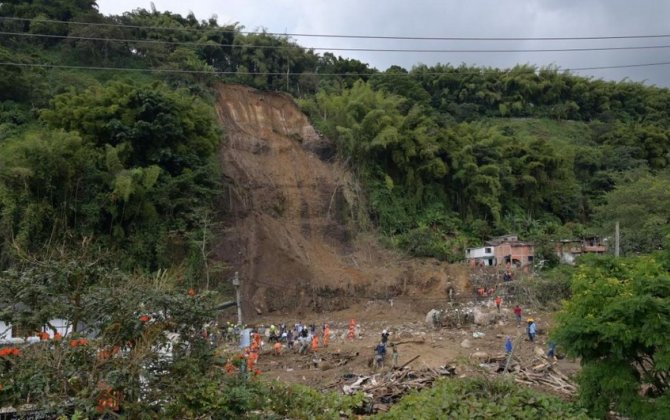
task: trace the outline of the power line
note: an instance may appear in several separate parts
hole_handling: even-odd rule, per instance
[[[523,49],[423,49],[373,48],[322,47],[308,47],[294,44],[294,46],[308,50],[337,51],[370,52],[422,53],[526,53],[549,52],[582,52],[653,49],[668,49],[670,45],[625,46],[621,47],[551,48]],[[0,35],[78,40],[102,41],[107,42],[123,42],[165,45],[210,46],[237,48],[272,49],[285,49],[285,45],[259,45],[237,44],[226,44],[209,41],[205,42],[171,41],[143,39],[114,38],[92,37],[29,33],[25,32],[12,32],[0,31]]]
[[[655,66],[670,65],[670,62],[658,62],[656,63],[651,63],[629,64],[625,65],[603,66],[598,66],[584,67],[567,69],[564,71],[584,71],[595,70],[612,69],[629,68],[646,67]]]
[[[232,30],[220,28],[216,28],[219,33],[229,33],[252,34],[276,36],[303,37],[361,39],[404,40],[429,41],[570,41],[593,40],[636,39],[669,38],[670,34],[652,34],[618,35],[574,36],[544,37],[459,37],[437,36],[398,36],[376,35],[338,34],[283,33],[277,32]],[[183,31],[204,32],[211,31],[211,28],[198,28],[170,27],[135,25],[92,22],[81,22],[45,19],[10,17],[0,17],[1,20],[33,22],[57,23],[71,25],[127,28],[136,29],[173,31]]]
[[[101,66],[87,66],[65,65],[42,63],[34,63],[0,62],[0,65],[5,66],[83,70],[88,70],[142,72],[186,74],[221,75],[256,76],[286,76],[286,72],[246,72],[242,73],[235,71],[215,71],[172,69],[148,68],[136,68]],[[506,71],[511,71],[511,69],[486,70],[478,71],[459,72],[457,68],[453,68],[453,72],[382,73],[310,73],[310,75],[317,76],[338,76],[369,77],[375,75],[385,76],[414,77],[429,76],[452,75],[468,75],[499,74]],[[600,66],[565,68],[558,68],[556,69],[565,72],[630,68],[658,66],[670,65],[670,62],[657,62],[653,63],[626,64],[622,65]],[[293,74],[294,77],[300,74]]]

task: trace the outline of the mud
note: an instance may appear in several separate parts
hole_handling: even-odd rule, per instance
[[[225,141],[219,153],[227,186],[222,210],[226,215],[226,230],[216,248],[216,258],[228,267],[223,278],[238,270],[242,281],[243,313],[247,319],[274,312],[311,313],[343,310],[358,302],[377,299],[415,299],[416,305],[408,305],[419,314],[433,306],[434,302],[446,299],[446,290],[450,284],[462,291],[467,290],[467,268],[459,266],[451,266],[432,259],[412,259],[383,247],[377,242],[375,234],[362,228],[366,221],[360,216],[365,206],[360,187],[348,170],[333,158],[334,147],[331,141],[320,137],[291,97],[282,93],[262,92],[240,85],[219,85],[217,111],[225,132]]]

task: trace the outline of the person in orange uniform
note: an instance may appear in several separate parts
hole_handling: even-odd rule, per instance
[[[261,341],[261,336],[259,333],[255,333],[253,339],[252,348],[259,350],[261,349],[262,339]]]
[[[502,300],[502,299],[499,295],[497,296],[496,297],[495,302],[497,309],[498,313],[500,313],[501,306]]]
[[[355,318],[350,321],[349,327],[348,338],[350,340],[354,340],[355,336],[355,332],[356,324]]]
[[[313,352],[317,352],[318,351],[318,347],[319,339],[317,334],[314,334],[313,339],[312,337],[311,347]]]
[[[248,355],[247,362],[247,366],[248,372],[252,372],[253,371],[258,360],[258,352],[254,351],[250,351]]]
[[[328,346],[330,338],[330,329],[328,324],[325,324],[324,331],[323,340],[323,344],[324,348]]]

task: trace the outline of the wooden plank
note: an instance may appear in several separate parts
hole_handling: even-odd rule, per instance
[[[419,358],[420,356],[421,355],[417,355],[401,366],[397,369],[401,370],[408,365]]]

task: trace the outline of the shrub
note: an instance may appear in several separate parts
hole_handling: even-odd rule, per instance
[[[461,380],[440,380],[432,388],[412,393],[406,396],[387,413],[378,417],[385,419],[434,418],[496,418],[535,419],[539,418],[582,419],[588,418],[584,411],[572,404],[527,388],[521,387],[511,381],[503,380],[491,380],[484,378],[470,378]]]

